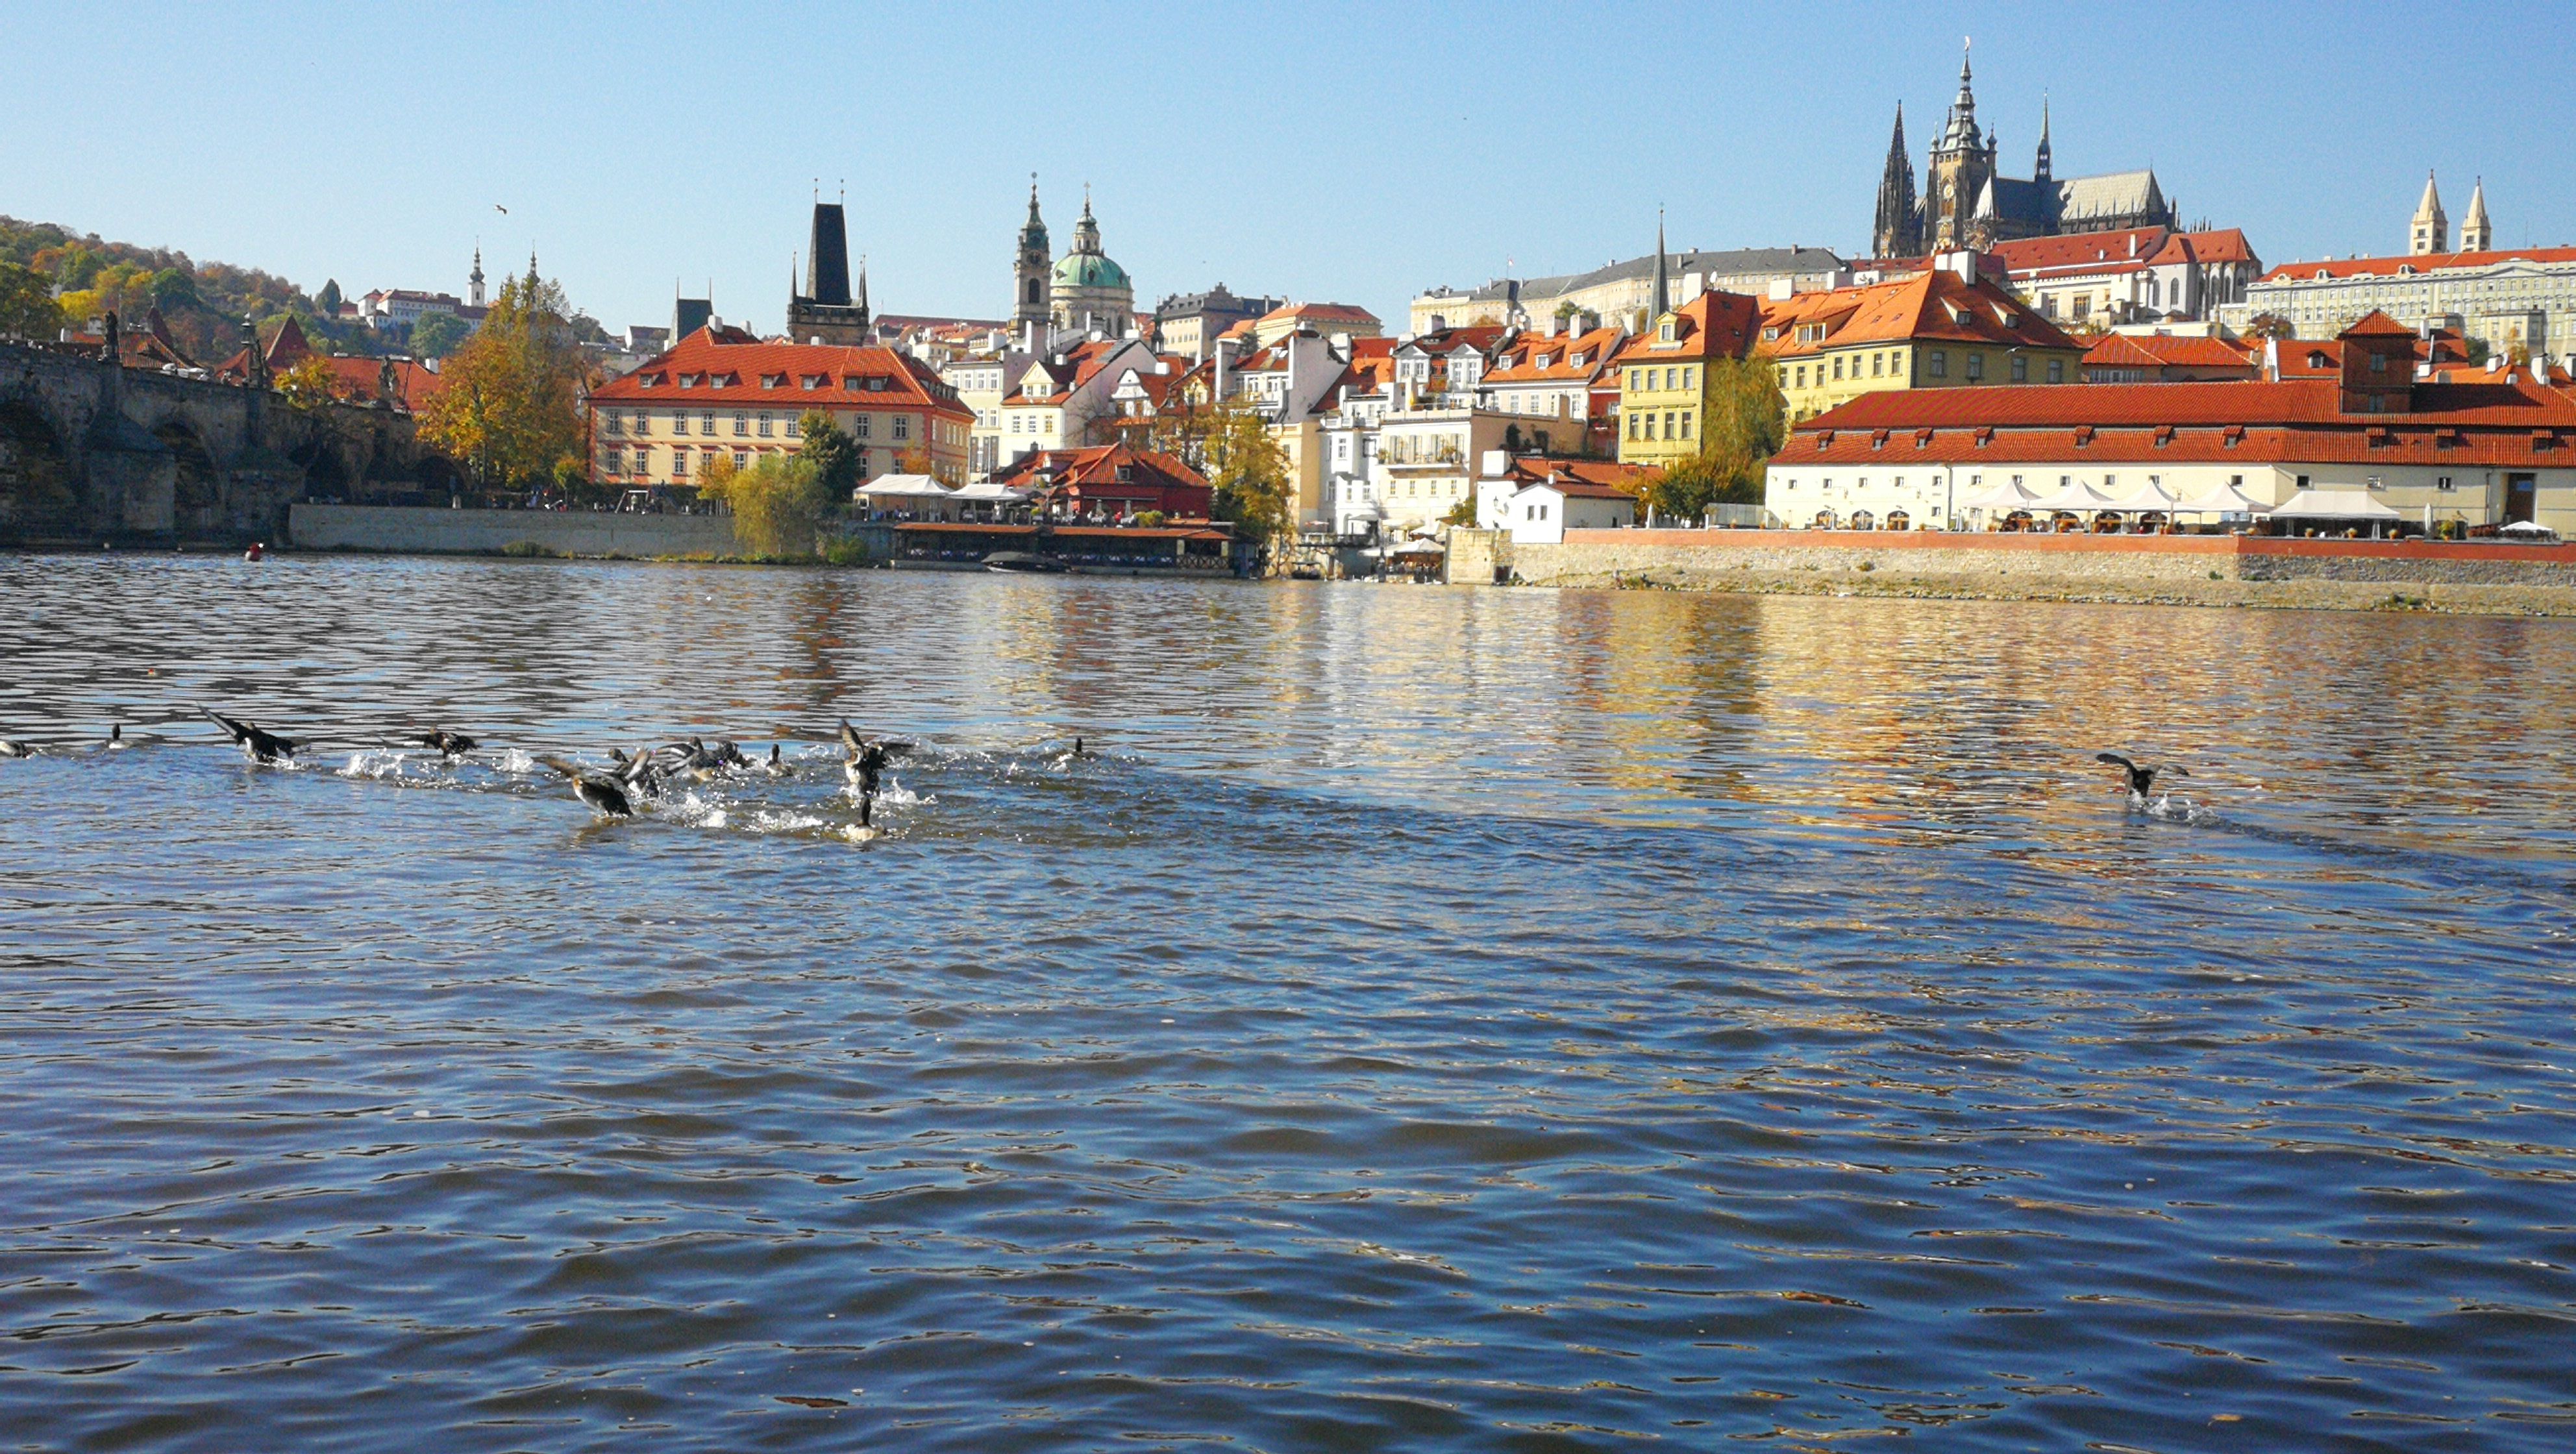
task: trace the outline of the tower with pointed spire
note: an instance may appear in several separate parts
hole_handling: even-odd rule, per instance
[[[472,269],[469,275],[468,304],[476,308],[486,307],[486,279],[481,262],[479,243],[474,248]]]
[[[2043,117],[2041,133],[2036,150],[2033,179],[2034,183],[2044,186],[2052,182],[2052,148],[2050,132],[2050,119],[2048,97],[2043,93]]]
[[[1051,252],[1048,233],[1041,216],[1036,179],[1032,173],[1027,218],[1019,232],[1014,262],[1013,305],[1012,318],[1016,329],[1025,334],[1033,328],[1041,331],[1048,326],[1050,315],[1049,287]]]
[[[1671,310],[1672,304],[1669,271],[1669,254],[1667,250],[1663,212],[1659,207],[1650,314],[1647,321],[1650,327]]]
[[[2460,230],[2459,244],[2461,252],[2483,252],[2493,250],[2492,226],[2484,203],[2482,176],[2474,184],[2472,198]]]
[[[1958,89],[1941,134],[1931,152],[1925,203],[1927,246],[1935,252],[1971,245],[1972,225],[1980,199],[1994,170],[1994,154],[1979,126],[1975,111],[1970,60],[1965,45]]]
[[[2409,255],[2421,256],[2448,252],[2448,220],[2440,202],[2435,176],[2429,169],[2427,183],[2410,225]]]
[[[869,342],[870,316],[863,297],[853,302],[844,206],[840,203],[822,204],[818,198],[814,204],[804,290],[795,289],[792,268],[785,329],[790,340],[854,347]]]
[[[1902,101],[1897,104],[1893,133],[1880,184],[1872,236],[1872,255],[1881,258],[1908,257],[1922,253],[1923,215],[1916,191],[1916,179],[1905,139]]]

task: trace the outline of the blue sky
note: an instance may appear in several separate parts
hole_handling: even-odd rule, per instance
[[[2026,175],[2047,90],[2059,176],[2152,164],[2191,218],[2244,227],[2267,262],[2398,249],[2427,167],[2438,168],[2455,225],[2481,172],[2501,243],[2576,242],[2576,185],[2560,78],[2576,55],[2569,8],[2435,5],[1214,5],[1202,4],[654,7],[0,7],[16,98],[0,112],[0,212],[280,272],[305,285],[461,287],[478,237],[490,263],[523,266],[528,249],[603,323],[667,322],[675,278],[757,328],[779,327],[790,254],[803,248],[814,179],[848,189],[853,250],[867,252],[879,311],[993,315],[1005,306],[1010,248],[1033,170],[1061,251],[1090,181],[1108,249],[1136,278],[1141,302],[1211,284],[1364,304],[1393,321],[1419,288],[1583,268],[1649,250],[1659,203],[1676,246],[1864,245],[1893,104],[1905,101],[1917,162],[1954,90],[1961,36],[1974,36],[1980,121],[2000,127],[2008,170]]]

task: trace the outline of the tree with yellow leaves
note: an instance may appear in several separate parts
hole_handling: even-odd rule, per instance
[[[530,275],[505,281],[480,330],[446,359],[441,371],[447,387],[422,411],[420,437],[462,462],[488,488],[522,488],[552,481],[559,461],[584,457],[585,445],[578,404],[590,370],[573,337],[570,307],[559,284]]]

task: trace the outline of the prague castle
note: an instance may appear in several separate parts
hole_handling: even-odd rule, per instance
[[[2032,177],[2024,180],[2000,175],[1998,138],[1977,123],[1969,65],[1964,55],[1958,92],[1931,152],[1922,195],[1917,195],[1915,170],[1907,152],[1901,103],[1877,198],[1872,249],[1881,258],[1909,257],[1961,248],[1989,249],[1997,242],[2022,238],[2181,225],[2178,207],[2163,193],[2151,169],[2062,179],[2053,176],[2048,117],[2044,106]]]

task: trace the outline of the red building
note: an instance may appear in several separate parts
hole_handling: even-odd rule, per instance
[[[1136,449],[1124,443],[1086,448],[1037,451],[1013,461],[991,475],[994,482],[1030,492],[1033,504],[1059,507],[1073,515],[1114,517],[1152,510],[1177,518],[1208,518],[1213,494],[1206,479],[1182,461],[1168,454]]]

